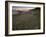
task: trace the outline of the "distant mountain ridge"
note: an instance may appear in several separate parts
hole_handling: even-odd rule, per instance
[[[15,13],[12,14],[32,14],[33,11],[36,11],[40,9],[41,8],[37,8],[33,9],[30,9],[27,11],[15,10],[11,11]]]

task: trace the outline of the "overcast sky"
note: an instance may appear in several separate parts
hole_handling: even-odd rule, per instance
[[[24,7],[16,6],[18,7],[14,6],[13,5],[12,10],[18,10],[25,11],[23,10],[28,11],[30,9],[34,9],[36,7]]]

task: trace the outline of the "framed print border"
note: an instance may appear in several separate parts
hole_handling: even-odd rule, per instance
[[[26,2],[22,1],[24,2],[20,1],[5,1],[5,36],[14,36],[18,35],[16,36],[21,35],[29,35],[40,34],[45,34],[45,3],[35,2]],[[34,4],[43,4],[43,13],[44,11],[43,16],[43,25],[44,23],[43,28],[43,32],[41,33],[34,33],[22,34],[15,34],[9,35],[8,32],[8,2],[14,3],[15,2],[22,3],[26,3],[31,4],[29,3]]]

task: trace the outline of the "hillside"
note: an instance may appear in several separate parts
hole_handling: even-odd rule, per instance
[[[39,29],[40,27],[40,8],[36,8],[31,10],[25,11],[18,11],[20,10],[16,11],[16,14],[11,15],[13,16],[12,19],[13,17],[12,23],[13,21],[13,30],[22,30],[35,29]],[[18,12],[18,13],[17,14],[17,12]]]

